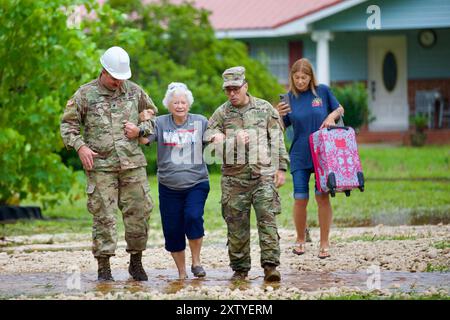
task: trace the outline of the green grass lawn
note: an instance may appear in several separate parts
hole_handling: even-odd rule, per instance
[[[360,155],[365,176],[369,179],[386,179],[390,180],[401,179],[450,179],[450,145],[442,146],[427,146],[422,148],[402,147],[390,147],[375,145],[365,145],[360,148]]]
[[[335,226],[356,226],[376,224],[422,224],[443,222],[450,223],[450,146],[416,148],[399,147],[361,146],[360,154],[366,181],[366,192],[354,191],[348,199],[344,194],[338,194],[332,200]],[[82,232],[89,233],[91,229],[92,217],[86,209],[86,199],[84,193],[84,176],[80,173],[80,184],[74,186],[72,195],[73,201],[69,201],[69,196],[65,197],[61,204],[43,211],[43,215],[48,219],[43,221],[26,221],[0,226],[0,234],[9,235],[69,232]],[[221,217],[220,198],[220,174],[211,174],[210,178],[211,190],[205,207],[205,230],[210,231],[226,227]],[[285,228],[293,228],[291,211],[293,203],[292,192],[293,188],[291,175],[287,173],[287,184],[280,189],[283,212],[278,217],[278,225]],[[155,202],[155,208],[150,219],[151,229],[160,231],[160,223],[156,177],[152,174],[149,178],[152,196]],[[317,226],[317,206],[312,198],[308,206],[308,223],[312,226]],[[40,205],[39,202],[28,200],[22,205]],[[119,230],[123,229],[121,217],[118,221]],[[312,176],[310,184],[312,194],[314,180]],[[252,225],[255,226],[255,217],[252,213]]]

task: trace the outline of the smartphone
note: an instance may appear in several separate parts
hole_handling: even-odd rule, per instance
[[[288,105],[288,111],[286,112],[290,113],[291,111],[289,103],[289,99],[287,94],[279,94],[280,102],[284,103]]]
[[[283,94],[279,94],[280,103],[281,102],[288,104],[287,97],[287,95]]]

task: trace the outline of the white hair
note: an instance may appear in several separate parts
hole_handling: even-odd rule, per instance
[[[184,83],[177,82],[173,82],[168,85],[168,88],[165,94],[165,96],[162,102],[165,107],[168,108],[174,96],[183,95],[185,96],[188,102],[189,106],[189,107],[193,104],[194,100],[192,93]]]

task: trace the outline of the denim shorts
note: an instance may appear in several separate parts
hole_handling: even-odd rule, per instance
[[[295,171],[291,173],[293,178],[294,190],[294,194],[293,192],[294,199],[309,199],[309,183],[311,174],[314,174],[314,170],[315,169],[312,168],[308,169],[300,169]],[[319,192],[317,188],[317,185],[315,183],[315,194],[318,195],[327,194],[325,193]]]
[[[159,183],[159,192],[160,210],[163,232],[165,239],[165,247],[168,252],[177,252],[185,250],[186,246],[186,237],[191,240],[195,240],[204,236],[204,228],[203,223],[204,207],[210,188],[208,180],[197,184],[190,188],[183,190],[173,190]]]

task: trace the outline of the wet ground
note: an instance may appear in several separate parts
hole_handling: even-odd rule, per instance
[[[96,262],[90,251],[90,234],[41,235],[9,238],[7,242],[0,242],[0,299],[188,299],[312,299],[370,293],[385,299],[397,294],[405,294],[414,298],[418,295],[436,295],[450,298],[450,225],[422,226],[380,226],[375,227],[353,228],[332,228],[331,257],[323,260],[317,258],[319,230],[313,227],[311,234],[314,242],[306,244],[306,252],[303,256],[292,255],[292,244],[295,240],[295,231],[286,229],[278,230],[281,237],[281,264],[279,268],[283,277],[281,283],[264,283],[262,269],[259,264],[259,249],[256,230],[252,230],[251,243],[252,268],[247,281],[234,283],[229,280],[232,274],[229,265],[224,229],[206,235],[202,252],[202,263],[208,275],[203,279],[194,279],[190,273],[188,280],[177,280],[177,272],[170,254],[164,250],[164,240],[160,237],[152,237],[143,256],[143,264],[149,276],[149,282],[137,282],[130,280],[127,272],[129,257],[125,250],[125,242],[120,240],[115,257],[111,258],[111,266],[116,282],[100,283],[96,281]],[[187,266],[190,266],[189,250],[187,250]]]
[[[185,288],[204,288],[218,286],[225,289],[236,290],[248,290],[254,288],[258,288],[265,292],[269,286],[274,290],[284,290],[295,287],[301,291],[311,292],[329,287],[364,288],[368,286],[368,273],[356,272],[338,272],[322,273],[312,272],[300,274],[295,272],[283,273],[283,280],[279,283],[269,283],[264,281],[263,276],[251,271],[248,280],[236,282],[230,281],[231,274],[230,270],[209,270],[206,278],[179,280],[173,278],[174,270],[146,270],[148,274],[153,275],[152,281],[137,282],[130,279],[127,270],[116,270],[113,274],[116,281],[100,283],[96,280],[96,273],[86,273],[80,274],[78,279],[73,279],[76,274],[64,273],[34,273],[14,275],[0,275],[0,297],[4,299],[16,298],[24,295],[30,298],[37,297],[54,296],[60,294],[75,296],[82,296],[88,292],[99,293],[103,295],[110,293],[127,292],[131,293],[156,291],[163,294],[174,294]],[[449,290],[450,280],[450,274],[437,272],[429,273],[416,273],[384,271],[380,273],[379,289],[389,289],[393,292],[406,292],[424,293],[431,287]],[[373,281],[371,285],[377,285]]]

